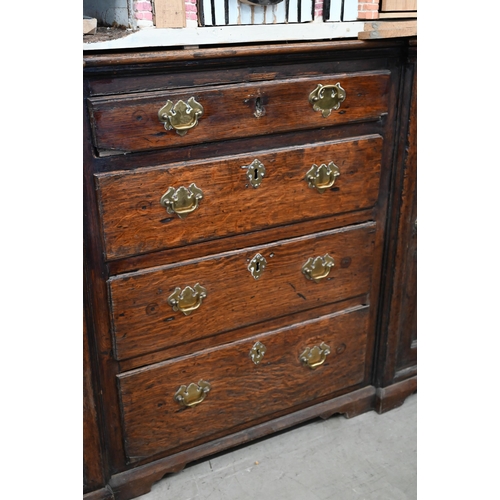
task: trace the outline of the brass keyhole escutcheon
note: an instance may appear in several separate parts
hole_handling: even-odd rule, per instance
[[[254,364],[259,364],[262,360],[267,349],[266,348],[264,344],[259,341],[255,343],[250,352],[250,357]]]
[[[259,253],[253,257],[248,266],[248,269],[255,280],[259,279],[263,272],[267,264],[266,259]]]
[[[250,185],[254,188],[258,188],[261,184],[264,177],[266,173],[265,167],[262,162],[255,158],[250,165],[240,167],[247,170],[246,175]]]

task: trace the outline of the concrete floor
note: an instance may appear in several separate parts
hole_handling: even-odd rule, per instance
[[[417,395],[413,394],[400,407],[381,415],[371,411],[352,419],[341,416],[334,416],[325,421],[315,420],[293,429],[187,467],[181,472],[167,476],[153,486],[151,492],[138,498],[142,500],[368,500],[417,500]]]

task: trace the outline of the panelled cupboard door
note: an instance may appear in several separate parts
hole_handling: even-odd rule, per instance
[[[398,311],[400,336],[397,356],[396,369],[401,370],[417,363],[417,73],[415,65],[415,72],[412,87],[412,96],[408,134],[408,144],[405,160],[405,173],[401,195],[402,201],[399,229],[400,233],[400,246],[399,265],[401,269],[399,277],[402,286],[398,296],[400,302]]]
[[[407,396],[416,390],[417,380],[417,81],[416,42],[409,46],[409,54],[404,69],[401,98],[399,140],[395,157],[395,166],[391,197],[392,210],[388,222],[386,283],[384,283],[379,334],[381,338],[378,356],[379,363],[375,383],[380,387],[377,406],[377,411],[383,412],[402,404]]]

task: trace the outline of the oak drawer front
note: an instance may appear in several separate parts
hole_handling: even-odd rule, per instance
[[[196,144],[221,140],[263,135],[294,130],[301,130],[376,119],[388,111],[388,92],[390,71],[353,73],[352,75],[337,74],[268,82],[217,86],[119,96],[90,98],[88,102],[95,147],[102,152],[134,152]],[[320,84],[329,88],[338,84],[345,92],[345,100],[327,116],[328,111],[315,111],[313,106],[318,102],[310,103],[310,95]],[[167,125],[159,119],[168,103],[177,110],[176,115],[182,124],[176,125],[172,117]],[[166,128],[173,126],[193,128],[179,130]],[[327,103],[321,106],[331,106]]]
[[[232,428],[300,404],[306,403],[348,387],[361,383],[364,379],[369,306],[360,307],[284,328],[180,359],[166,362],[118,375],[122,407],[127,458],[132,461],[163,452]],[[315,347],[319,366],[312,368],[300,358],[311,360]]]
[[[107,258],[111,260],[256,230],[373,207],[378,197],[383,139],[376,134],[348,140],[324,143],[313,146],[274,150],[204,162],[190,162],[162,167],[100,175],[96,178]],[[179,207],[171,199],[184,188],[192,198],[188,205],[189,213],[182,212],[186,206]],[[161,202],[163,195],[170,196],[170,202]]]
[[[125,359],[264,321],[369,293],[373,264],[373,249],[376,225],[373,221],[362,224],[264,245],[216,255],[206,258],[116,277],[109,280],[109,288],[116,359]],[[311,265],[316,260],[314,270],[311,274]]]

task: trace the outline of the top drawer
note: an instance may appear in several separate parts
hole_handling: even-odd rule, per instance
[[[259,83],[216,86],[121,96],[89,98],[89,107],[95,147],[102,153],[112,151],[123,152],[143,151],[203,143],[218,140],[233,139],[294,130],[301,130],[375,119],[388,111],[388,98],[389,70],[351,74],[338,74]]]

